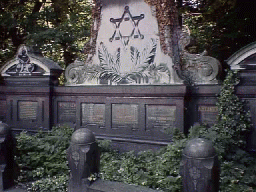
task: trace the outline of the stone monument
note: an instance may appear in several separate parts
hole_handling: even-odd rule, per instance
[[[188,142],[184,150],[183,151],[181,165],[180,169],[180,173],[183,178],[183,192],[218,192],[219,188],[219,181],[220,169],[217,155],[213,146],[210,141],[202,138],[194,138]]]
[[[0,72],[6,86],[6,89],[1,90],[5,93],[5,98],[0,100],[1,105],[6,108],[4,114],[6,117],[1,118],[7,121],[5,122],[14,130],[23,130],[24,128],[28,130],[38,130],[38,128],[45,130],[50,129],[52,118],[51,104],[52,94],[52,87],[58,85],[58,78],[63,70],[59,65],[51,60],[46,58],[39,52],[25,45],[21,45],[18,50],[16,56],[2,67]]]
[[[85,50],[88,57],[85,63],[77,61],[67,67],[66,71],[67,85],[90,85],[105,84],[118,85],[122,84],[137,85],[158,85],[169,84],[173,85],[182,84],[184,80],[191,81],[195,84],[214,84],[218,83],[216,78],[220,70],[220,63],[214,58],[200,54],[197,55],[188,53],[185,48],[189,43],[189,36],[184,32],[179,29],[178,20],[178,14],[174,0],[161,2],[157,0],[121,0],[117,1],[101,0],[95,0],[94,16],[94,20],[91,31],[91,39]]]

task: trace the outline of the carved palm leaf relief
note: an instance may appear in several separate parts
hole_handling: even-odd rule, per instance
[[[159,82],[163,73],[167,74],[167,76],[170,76],[170,71],[166,64],[161,63],[160,65],[155,65],[154,61],[156,54],[157,44],[155,39],[151,39],[142,51],[139,51],[135,46],[130,46],[130,51],[128,57],[130,70],[122,74],[121,67],[122,63],[121,58],[122,51],[119,47],[113,55],[109,53],[106,46],[101,42],[98,51],[98,56],[100,64],[89,72],[87,70],[87,78],[88,80],[96,78],[103,80],[107,80],[118,84],[125,83],[136,83],[134,84],[141,83],[149,83],[150,79],[152,83]]]

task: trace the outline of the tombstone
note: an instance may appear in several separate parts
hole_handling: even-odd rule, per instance
[[[51,125],[51,107],[52,87],[58,85],[58,78],[63,70],[55,62],[43,57],[40,53],[33,50],[32,48],[22,45],[19,49],[15,58],[6,63],[1,69],[1,74],[4,79],[7,110],[6,111],[6,122],[15,130],[27,129],[28,130],[49,129]]]
[[[211,142],[205,139],[201,138],[196,138],[189,141],[183,151],[181,164],[180,173],[182,177],[183,183],[183,192],[218,192],[219,188],[219,183],[220,169],[217,155],[213,146]]]
[[[93,22],[90,42],[85,46],[86,62],[77,60],[66,68],[65,73],[67,81],[65,90],[76,90],[81,97],[71,94],[74,98],[66,96],[66,102],[75,104],[77,113],[72,115],[72,120],[78,128],[89,128],[99,137],[103,139],[111,139],[116,148],[128,150],[137,149],[141,150],[161,145],[166,145],[171,139],[174,128],[186,133],[189,126],[185,127],[184,109],[186,108],[185,97],[187,90],[185,84],[202,85],[215,85],[219,83],[218,76],[221,70],[220,62],[213,58],[205,55],[205,51],[201,54],[189,54],[185,47],[190,43],[190,38],[187,32],[181,30],[178,23],[178,11],[173,0],[163,2],[152,0],[116,0],[112,1],[106,0],[94,0],[95,6],[93,10]],[[55,103],[56,108],[64,100],[59,96]],[[199,118],[205,118],[201,121],[209,121],[206,112]],[[64,89],[60,94],[65,93]],[[83,95],[82,90],[86,91]]]
[[[205,52],[201,54],[190,54],[184,49],[190,42],[188,34],[181,31],[178,24],[178,12],[176,8],[174,0],[161,2],[151,0],[147,1],[143,0],[127,0],[113,1],[105,0],[101,1],[95,0],[95,6],[93,14],[94,18],[94,22],[91,31],[91,40],[84,50],[88,56],[85,63],[77,61],[67,67],[66,71],[67,85],[76,85],[105,84],[118,85],[123,84],[134,85],[158,85],[169,84],[173,85],[182,84],[184,80],[190,79],[193,83],[200,84],[218,84],[217,77],[220,71],[220,63],[215,59],[205,55]],[[181,60],[184,61],[182,65]]]
[[[98,178],[94,181],[89,181],[89,177],[93,174],[99,173],[100,152],[93,133],[89,129],[83,128],[75,131],[72,136],[70,146],[67,151],[67,157],[69,165],[70,171],[71,169],[70,176],[68,187],[68,192],[113,192],[111,191],[120,192],[157,192],[155,190],[147,188],[147,187],[131,185],[119,182],[105,181]],[[160,190],[156,190],[159,192],[161,192]]]
[[[67,151],[68,154],[67,157],[69,163],[70,171],[71,169],[70,178],[68,189],[69,192],[77,192],[88,191],[87,187],[88,188],[90,184],[89,178],[91,174],[98,173],[99,171],[100,154],[98,146],[96,142],[95,137],[91,131],[87,129],[83,128],[85,129],[79,129],[74,132],[71,139],[71,144]]]
[[[171,141],[173,129],[178,129],[182,132],[187,132],[189,127],[196,122],[201,122],[213,123],[210,118],[216,114],[211,109],[206,109],[205,106],[214,107],[218,90],[214,88],[218,83],[218,76],[221,70],[219,62],[214,58],[206,56],[205,52],[198,54],[191,54],[185,50],[191,40],[187,32],[180,29],[178,22],[178,11],[173,0],[166,1],[144,0],[94,0],[93,21],[91,32],[91,38],[84,51],[87,57],[85,62],[77,60],[66,68],[65,73],[67,81],[66,86],[58,86],[58,78],[62,70],[57,64],[25,46],[21,46],[15,58],[7,63],[1,70],[1,74],[4,78],[5,86],[0,86],[0,105],[3,109],[0,113],[0,118],[9,124],[13,130],[25,130],[33,131],[50,129],[53,125],[66,124],[78,128],[87,128],[91,130],[101,139],[110,139],[118,149],[131,150],[159,149],[159,146],[167,145]],[[190,88],[194,90],[196,95],[190,94]],[[186,86],[195,85],[199,87]],[[192,103],[191,108],[188,103]]]

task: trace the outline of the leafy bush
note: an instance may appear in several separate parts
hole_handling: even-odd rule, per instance
[[[119,181],[121,182],[145,186],[156,189],[163,189],[167,191],[177,191],[177,192],[181,190],[181,177],[179,174],[179,168],[182,150],[186,142],[186,139],[180,139],[157,152],[147,151],[141,152],[135,155],[133,151],[125,153],[119,153],[115,151],[109,152],[103,152],[101,156],[101,168],[100,177],[105,180]]]
[[[46,133],[44,132],[39,132],[35,135],[31,135],[25,132],[20,133],[17,137],[17,150],[15,158],[20,170],[20,173],[17,180],[19,182],[29,182],[38,180],[42,180],[36,182],[36,186],[37,184],[39,188],[41,183],[49,183],[46,178],[50,178],[52,185],[54,180],[64,180],[65,177],[60,175],[68,175],[69,169],[67,165],[66,152],[67,148],[68,148],[73,131],[74,130],[68,127],[63,126],[59,127],[55,127],[50,131]],[[34,188],[36,188],[35,185],[34,183]],[[55,179],[52,177],[56,177]]]

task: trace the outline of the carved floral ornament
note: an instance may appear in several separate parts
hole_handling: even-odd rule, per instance
[[[109,53],[107,47],[101,41],[98,51],[98,57],[100,64],[98,65],[94,65],[91,67],[87,67],[84,75],[84,79],[79,78],[81,74],[82,66],[82,62],[76,61],[74,65],[76,65],[76,69],[71,68],[68,75],[72,77],[72,81],[78,82],[87,81],[94,79],[108,80],[112,83],[117,84],[140,84],[157,83],[161,81],[162,76],[166,76],[169,82],[170,75],[170,71],[166,63],[161,63],[158,65],[154,62],[157,48],[157,43],[155,39],[151,39],[141,52],[134,46],[130,46],[128,51],[124,51],[129,55],[130,63],[130,70],[124,73],[121,69],[121,59],[122,49],[118,48],[113,55]],[[80,68],[80,72],[76,70]]]

